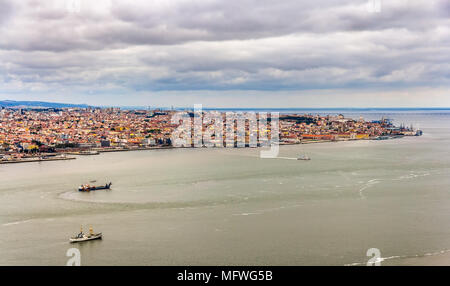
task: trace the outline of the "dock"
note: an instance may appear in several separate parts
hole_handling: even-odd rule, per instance
[[[53,161],[72,160],[77,159],[74,157],[54,157],[52,158],[28,158],[22,159],[4,160],[0,161],[0,164],[5,164],[24,163],[36,162]]]

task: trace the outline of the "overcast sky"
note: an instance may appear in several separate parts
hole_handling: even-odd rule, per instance
[[[268,0],[161,0],[157,1],[71,0],[26,0],[16,1],[0,0],[0,99],[54,101],[100,105],[191,106],[197,103],[210,107],[415,107],[450,106],[450,1],[446,0],[318,0],[312,1]],[[376,1],[381,4],[378,12]]]

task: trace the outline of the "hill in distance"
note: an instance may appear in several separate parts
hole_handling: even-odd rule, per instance
[[[81,104],[59,103],[52,102],[34,101],[22,101],[4,100],[0,100],[0,107],[15,108],[71,108],[69,107],[76,108],[85,108],[90,107],[89,105],[85,104]]]

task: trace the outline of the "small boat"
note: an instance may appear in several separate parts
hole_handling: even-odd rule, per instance
[[[83,150],[85,151],[81,151],[77,154],[82,155],[99,155],[100,153],[100,152],[93,150]]]
[[[103,186],[92,186],[88,184],[82,185],[78,188],[78,191],[83,192],[88,192],[93,191],[106,189],[110,189],[110,188],[112,184],[111,182],[109,183],[108,183]]]
[[[391,138],[390,136],[379,136],[374,139],[376,140],[387,140]]]
[[[306,155],[302,155],[297,158],[297,160],[311,160],[310,157],[309,157],[305,154]]]
[[[84,234],[81,226],[80,232],[75,236],[70,238],[69,240],[71,243],[82,242],[91,240],[102,239],[102,233],[94,233],[93,230],[92,225],[89,229],[89,234]]]

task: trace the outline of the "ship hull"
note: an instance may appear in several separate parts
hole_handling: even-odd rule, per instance
[[[95,187],[83,189],[80,188],[79,191],[82,192],[86,192],[100,190],[110,189],[110,187],[106,187],[104,186],[102,187]]]
[[[71,238],[69,239],[70,243],[75,243],[88,241],[93,240],[102,239],[102,234],[100,233],[87,237],[77,238]]]
[[[101,190],[110,189],[111,185],[111,184],[111,183],[104,186],[96,186],[86,187],[82,187],[78,188],[78,191],[83,192],[88,192],[92,191]]]

